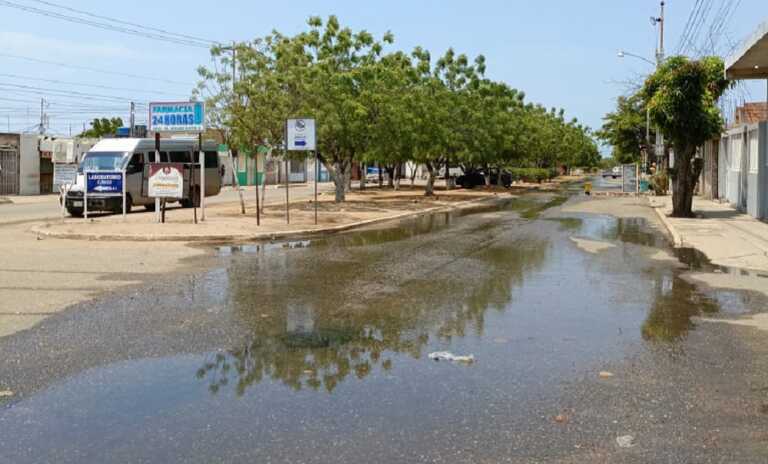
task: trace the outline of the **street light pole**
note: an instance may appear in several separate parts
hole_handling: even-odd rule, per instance
[[[654,26],[659,25],[659,37],[656,55],[656,69],[663,63],[665,57],[664,44],[665,9],[665,1],[660,2],[660,17],[651,17],[651,22]],[[663,136],[657,128],[656,135],[656,150],[657,160],[665,158],[664,153],[664,143]]]
[[[658,67],[658,62],[656,63],[640,55],[635,54],[621,50],[617,54],[618,58],[632,57],[643,61],[653,66]],[[646,104],[646,153],[650,146],[650,111]],[[658,52],[657,54],[657,60],[658,58]]]

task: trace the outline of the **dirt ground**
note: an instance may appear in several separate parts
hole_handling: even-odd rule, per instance
[[[0,253],[2,264],[0,268],[0,337],[30,328],[48,316],[72,304],[92,298],[104,292],[145,281],[157,275],[182,270],[190,258],[206,256],[207,251],[190,247],[182,243],[165,243],[159,246],[142,245],[129,242],[107,242],[75,241],[46,238],[42,239],[29,232],[29,224],[0,227]]]
[[[285,205],[270,204],[265,209],[257,225],[255,201],[249,200],[246,204],[246,213],[242,214],[239,202],[214,205],[206,208],[206,218],[204,222],[193,223],[193,210],[181,208],[176,205],[170,206],[166,211],[166,222],[162,224],[157,223],[155,213],[142,212],[128,215],[125,219],[120,215],[97,215],[88,219],[68,218],[62,221],[54,221],[36,228],[44,236],[64,238],[88,239],[141,240],[241,240],[267,238],[272,234],[320,231],[329,228],[348,226],[363,221],[368,221],[427,210],[438,207],[448,207],[458,203],[503,195],[510,195],[510,190],[489,189],[438,191],[435,196],[425,197],[421,188],[405,188],[399,191],[373,189],[348,193],[346,202],[338,204],[333,201],[333,195],[327,194],[318,197],[318,223],[315,225],[315,205],[312,199],[290,203],[290,224],[287,224]]]

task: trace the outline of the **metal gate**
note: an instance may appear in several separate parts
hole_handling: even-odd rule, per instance
[[[14,195],[18,194],[19,188],[19,153],[15,150],[0,150],[0,195]]]

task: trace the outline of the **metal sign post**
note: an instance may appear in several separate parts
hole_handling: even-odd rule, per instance
[[[286,205],[286,220],[287,224],[290,224],[290,216],[289,183],[289,161],[286,153],[285,166],[285,183]]]
[[[160,133],[155,131],[155,162],[161,162],[160,157]],[[160,202],[160,198],[156,197],[155,200],[155,214],[156,222],[159,223],[161,222]]]
[[[122,174],[122,210],[123,220],[126,220],[127,213],[126,212],[126,182],[127,178],[126,173],[126,169],[123,169]]]
[[[317,151],[315,151],[315,174],[314,197],[314,211],[315,215],[314,220],[315,225],[319,224],[318,223],[318,185],[320,177],[320,172],[319,157]]]
[[[84,171],[84,206],[84,217],[87,221],[88,217],[88,179],[89,171]]]
[[[199,158],[200,166],[200,185],[199,189],[200,205],[200,221],[203,222],[205,221],[205,192],[206,188],[205,173],[205,155],[201,145],[200,150]]]

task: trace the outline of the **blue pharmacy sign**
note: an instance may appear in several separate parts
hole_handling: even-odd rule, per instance
[[[123,173],[120,171],[99,171],[97,172],[86,172],[87,193],[90,194],[106,195],[121,196],[123,192]]]
[[[157,132],[203,132],[205,129],[205,108],[203,102],[156,102],[149,104],[149,130]]]

